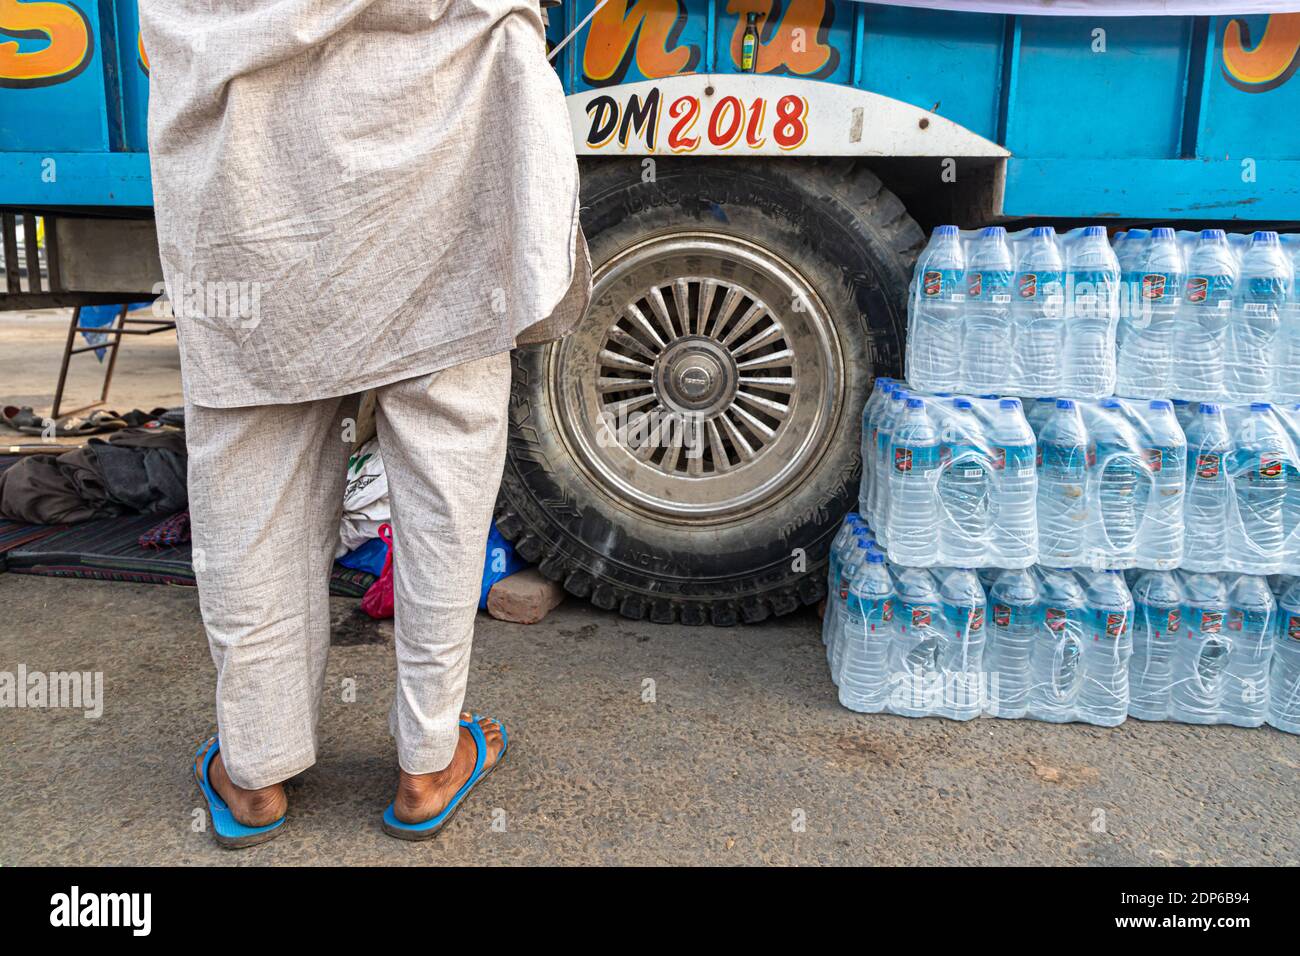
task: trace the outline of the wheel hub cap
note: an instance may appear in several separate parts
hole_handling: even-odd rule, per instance
[[[843,394],[842,361],[830,317],[811,287],[792,266],[768,250],[734,237],[703,233],[677,233],[643,241],[612,258],[595,273],[591,308],[580,327],[551,351],[549,390],[566,442],[594,486],[620,505],[672,523],[718,523],[766,508],[789,492],[820,458],[834,430]]]

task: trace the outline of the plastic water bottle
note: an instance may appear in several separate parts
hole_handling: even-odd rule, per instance
[[[1064,363],[1062,385],[1047,390],[1079,397],[1098,397],[1111,394],[1115,386],[1115,340],[1119,311],[1120,268],[1103,226],[1088,226],[1071,245],[1067,253],[1066,293],[1068,304]]]
[[[1230,508],[1236,507],[1228,524],[1226,564],[1232,570],[1256,574],[1273,573],[1280,569],[1283,543],[1283,504],[1286,496],[1287,446],[1285,436],[1275,420],[1269,403],[1255,402],[1235,432],[1230,470],[1231,488]]]
[[[993,475],[991,544],[1001,563],[1011,567],[1032,565],[1036,560],[1038,549],[1036,507],[1037,490],[1036,439],[1022,411],[1020,400],[1015,398],[1000,399],[991,419],[987,434],[993,457]]]
[[[1172,661],[1173,684],[1170,711],[1171,719],[1185,723],[1212,724],[1222,720],[1221,707],[1230,648],[1225,628],[1228,609],[1226,588],[1221,574],[1195,573],[1187,576],[1184,581],[1185,603],[1183,612],[1184,636],[1176,645]]]
[[[1134,318],[1140,313],[1142,267],[1148,237],[1128,231],[1115,234],[1112,248],[1115,253],[1121,276],[1120,314],[1116,332],[1116,346],[1121,347],[1132,330]]]
[[[1088,513],[1086,497],[1088,436],[1078,409],[1072,399],[1059,399],[1052,414],[1042,427],[1038,445],[1038,481],[1036,510],[1038,525],[1040,562],[1066,566],[1075,564],[1083,555]]]
[[[938,678],[937,653],[940,636],[939,627],[942,618],[939,593],[933,577],[927,569],[902,567],[898,569],[895,581],[894,642],[889,666],[896,686],[889,699],[889,711],[906,716],[926,716],[932,712],[933,701],[930,689]]]
[[[991,511],[990,488],[990,460],[980,424],[968,399],[955,397],[941,433],[941,462],[937,483],[940,506],[939,563],[955,565],[972,564],[982,557],[988,548]]]
[[[967,389],[977,392],[1003,388],[1012,384],[1008,359],[1012,352],[1011,290],[1014,266],[1004,227],[991,226],[983,229],[972,245],[966,267],[966,293],[964,327],[961,358],[962,364],[961,380]]]
[[[875,482],[875,471],[878,465],[876,453],[882,409],[889,400],[895,383],[892,378],[878,377],[875,381],[873,390],[863,409],[862,424],[861,453],[863,476],[860,484],[859,511],[862,515],[869,516],[873,513]]]
[[[1292,281],[1277,340],[1277,364],[1273,397],[1277,402],[1294,403],[1300,402],[1300,241],[1295,241],[1282,248],[1291,255]]]
[[[1137,544],[1137,558],[1139,566],[1161,569],[1172,569],[1181,563],[1184,553],[1184,495],[1186,480],[1187,442],[1176,418],[1170,401],[1158,399],[1150,401],[1143,434],[1145,459],[1151,482],[1151,491],[1145,517],[1140,527]]]
[[[940,676],[941,699],[935,714],[957,720],[966,720],[978,716],[983,706],[983,655],[985,643],[986,596],[975,572],[967,568],[956,568],[947,573],[939,587],[943,619],[936,648],[936,661]]]
[[[1231,647],[1226,672],[1228,682],[1222,698],[1222,718],[1225,723],[1245,727],[1261,726],[1267,717],[1269,693],[1268,683],[1276,621],[1276,604],[1265,578],[1252,575],[1240,575],[1229,589],[1227,629]]]
[[[1031,682],[1027,714],[1036,719],[1053,722],[1068,722],[1075,719],[1075,706],[1082,680],[1083,637],[1085,632],[1085,594],[1073,573],[1067,568],[1040,567],[1040,599],[1043,609],[1043,622],[1031,654]]]
[[[1155,397],[1169,393],[1172,380],[1175,318],[1179,310],[1186,274],[1182,253],[1173,228],[1161,227],[1152,230],[1143,254],[1139,309],[1129,318],[1129,329],[1118,352],[1116,390],[1119,394],[1136,397]]]
[[[1088,630],[1083,647],[1083,678],[1078,697],[1078,719],[1102,726],[1116,726],[1126,719],[1130,704],[1129,664],[1132,653],[1132,633],[1134,604],[1121,571],[1108,570],[1091,576],[1085,594]]]
[[[1141,460],[1135,433],[1125,422],[1123,405],[1116,399],[1104,399],[1093,434],[1095,445],[1095,459],[1090,486],[1096,489],[1096,519],[1090,525],[1091,539],[1090,558],[1100,566],[1130,564],[1135,561],[1138,531],[1147,510],[1151,489],[1151,476]]]
[[[1029,404],[1025,409],[1026,418],[1036,438],[1040,435],[1042,426],[1054,411],[1057,399],[1053,397],[1039,397]]]
[[[1066,338],[1064,307],[1064,266],[1054,230],[1050,225],[1033,228],[1029,237],[1022,242],[1015,268],[1012,314],[1015,339],[1015,351],[1012,365],[1013,377],[1021,394],[1034,396],[1057,392],[1061,386]]]
[[[1172,685],[1171,656],[1182,634],[1181,619],[1184,594],[1176,576],[1170,571],[1146,571],[1138,578],[1132,589],[1134,605],[1133,652],[1129,665],[1130,701],[1128,714],[1144,720],[1164,720],[1168,718]]]
[[[886,516],[889,532],[889,557],[895,563],[921,566],[934,563],[936,553],[938,516],[936,480],[939,463],[939,436],[928,415],[923,400],[909,397],[892,436],[889,505]]]
[[[1036,578],[1028,568],[1000,571],[989,593],[989,637],[985,649],[985,670],[988,675],[988,711],[993,717],[1018,718],[1026,715],[1031,681],[1031,651],[1040,635],[1041,625],[1038,612],[1039,592]]]
[[[1283,593],[1279,603],[1279,620],[1275,635],[1270,675],[1268,723],[1277,729],[1294,734],[1300,734],[1300,578],[1295,578]]]
[[[877,466],[874,471],[875,489],[873,497],[873,510],[868,518],[881,544],[888,543],[888,526],[890,481],[893,434],[905,408],[907,393],[901,386],[895,386],[891,392],[888,401],[882,407],[880,423],[878,427],[877,456]]]
[[[1181,303],[1175,322],[1173,392],[1185,399],[1200,401],[1217,401],[1222,397],[1225,341],[1238,269],[1236,258],[1222,229],[1205,229],[1201,234],[1189,258],[1188,273]]]
[[[850,580],[846,607],[843,647],[838,673],[839,699],[842,705],[854,711],[875,713],[883,710],[889,694],[889,658],[892,642],[893,600],[893,583],[880,551],[872,549],[867,552],[865,561]]]
[[[913,297],[914,307],[910,322],[908,349],[909,369],[908,380],[917,387],[933,390],[955,390],[959,387],[960,359],[962,352],[962,317],[965,295],[965,264],[959,231],[956,226],[944,225],[936,229],[918,267],[919,285]]]
[[[1187,430],[1186,500],[1184,510],[1184,566],[1191,570],[1212,570],[1224,560],[1229,512],[1229,492],[1228,473],[1232,442],[1220,406],[1214,403],[1200,403],[1195,418]]]
[[[1283,566],[1292,569],[1300,567],[1300,462],[1289,457],[1285,468],[1286,490],[1283,503]],[[1300,405],[1296,405],[1284,415],[1290,420],[1286,430],[1291,440],[1292,450],[1300,448]]]
[[[1282,250],[1277,233],[1269,231],[1254,232],[1250,245],[1242,255],[1239,279],[1235,289],[1225,348],[1224,386],[1227,397],[1234,402],[1262,401],[1270,398],[1275,382],[1276,355],[1275,344],[1293,279],[1291,263]]]
[[[844,563],[850,555],[854,538],[861,526],[861,516],[857,513],[848,513],[832,541],[828,556],[827,583],[827,603],[822,625],[822,636],[823,644],[829,647],[831,635],[835,633],[838,625],[836,610],[841,588],[841,571]]]

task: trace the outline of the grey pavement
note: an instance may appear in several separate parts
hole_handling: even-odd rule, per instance
[[[508,761],[476,791],[445,833],[432,843],[406,844],[384,836],[378,821],[395,782],[395,753],[386,722],[394,669],[390,628],[361,617],[355,601],[334,600],[336,622],[318,764],[292,783],[289,827],[279,840],[247,851],[221,851],[210,839],[189,769],[189,756],[212,727],[213,673],[192,589],[0,575],[0,670],[98,671],[104,674],[104,713],[96,720],[71,710],[0,709],[0,864],[893,864],[1295,864],[1300,853],[1300,739],[1274,731],[1129,722],[1117,729],[984,719],[967,723],[856,715],[839,707],[827,676],[816,616],[806,613],[757,626],[725,630],[632,623],[571,601],[531,628],[480,617],[467,705],[506,721],[513,741]]]

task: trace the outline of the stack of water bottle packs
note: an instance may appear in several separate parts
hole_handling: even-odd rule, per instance
[[[912,566],[1025,567],[1038,563],[1098,568],[1177,568],[1183,553],[1186,440],[1169,401],[1061,400],[1033,403],[1034,421],[1027,420],[1019,399],[990,396],[970,398],[912,392],[888,379],[879,381],[864,410],[863,441],[864,476],[858,509],[870,519],[891,561]]]
[[[923,568],[890,564],[863,517],[851,513],[835,538],[830,559],[828,605],[822,628],[829,665],[842,705],[857,712],[970,719],[981,715],[1115,726],[1129,717],[1254,727],[1266,723],[1290,733],[1300,733],[1300,579],[1251,575],[1158,571],[1078,570],[1040,565],[1013,569]]]
[[[1192,232],[1163,228],[1118,232],[1112,245],[1103,226],[1093,225],[1057,235],[1051,226],[1042,226],[1010,234],[1000,225],[967,232],[940,225],[920,256],[910,288],[906,375],[913,387],[928,391],[1039,396],[1165,398],[1224,403],[1271,402],[1294,404],[1300,400],[1300,238],[1269,231],[1229,235],[1219,228]]]
[[[862,415],[863,476],[858,505],[891,562],[917,567],[939,566],[1021,568],[1036,564],[1076,568],[1229,571],[1256,574],[1300,574],[1300,411],[1264,403],[1232,405],[1110,398],[1031,400],[1027,415],[1017,398],[947,396],[911,391],[902,383],[879,377]]]

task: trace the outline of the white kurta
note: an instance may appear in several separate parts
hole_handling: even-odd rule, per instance
[[[288,403],[343,395],[456,365],[522,344],[559,337],[581,316],[590,294],[590,266],[578,219],[578,173],[562,88],[547,61],[537,0],[138,0],[151,74],[149,137],[160,250],[169,297],[177,314],[186,400],[211,407]]]

